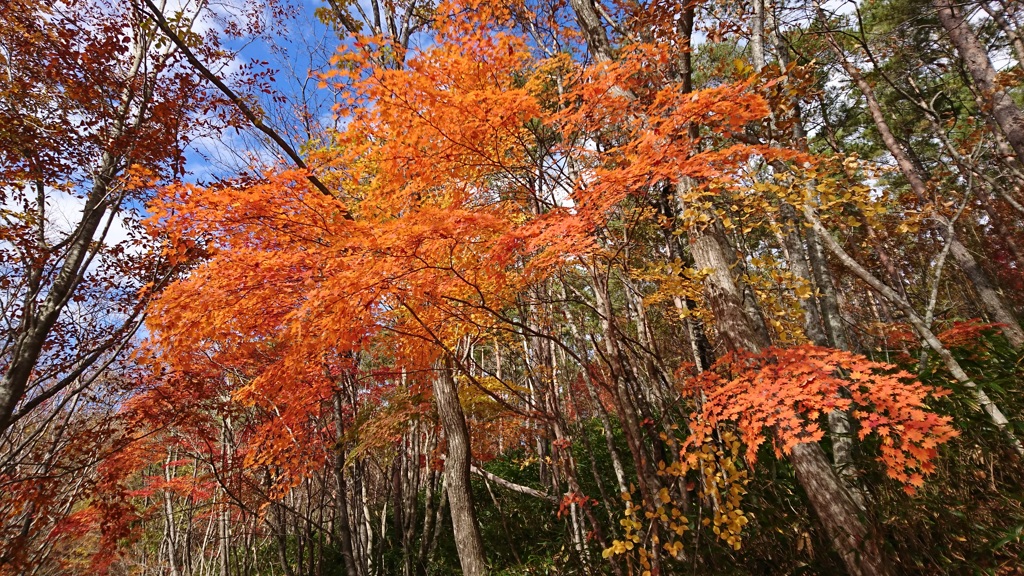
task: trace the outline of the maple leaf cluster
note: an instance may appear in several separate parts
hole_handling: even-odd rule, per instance
[[[826,435],[820,421],[833,411],[849,412],[859,426],[858,437],[862,440],[872,433],[881,439],[879,460],[886,466],[889,477],[904,484],[906,492],[913,494],[923,483],[923,476],[934,472],[939,446],[958,436],[949,416],[937,415],[926,403],[927,399],[947,395],[950,391],[921,384],[909,373],[889,364],[872,361],[852,352],[805,345],[792,348],[770,348],[759,354],[732,354],[719,360],[713,369],[689,380],[684,385],[688,393],[707,396],[693,425],[693,438],[703,438],[721,423],[734,421],[746,446],[746,459],[753,466],[761,445],[770,440],[777,457],[790,453],[795,444],[819,442]]]

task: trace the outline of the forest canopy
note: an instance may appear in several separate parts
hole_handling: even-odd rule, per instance
[[[1024,106],[1024,5],[1011,0],[649,0],[224,0],[7,0],[0,13],[0,575],[310,576],[793,574],[1021,574],[1024,544]]]

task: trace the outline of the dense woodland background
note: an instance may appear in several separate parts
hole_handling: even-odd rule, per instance
[[[567,0],[228,0],[5,0],[0,15],[0,574],[276,575],[611,574],[1021,574],[1024,551],[1024,329],[1024,5],[1013,0]]]

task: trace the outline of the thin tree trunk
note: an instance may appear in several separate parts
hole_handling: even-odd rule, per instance
[[[933,5],[942,24],[959,54],[964,65],[981,94],[981,97],[987,106],[986,112],[991,114],[1017,156],[1017,162],[1024,165],[1024,114],[1011,97],[997,82],[997,74],[985,48],[967,21],[961,8],[950,0],[933,0]]]
[[[337,390],[333,397],[333,405],[336,428],[337,443],[334,461],[334,472],[337,492],[336,499],[338,522],[338,538],[345,570],[347,576],[359,576],[352,545],[352,535],[348,505],[348,491],[345,476],[345,454],[343,446],[344,428],[341,393]]]
[[[1004,12],[991,6],[987,0],[982,0],[980,4],[982,8],[993,20],[1004,34],[1012,48],[1017,62],[1017,67],[1024,70],[1024,40],[1018,30],[1008,21]]]
[[[463,573],[468,576],[481,576],[487,573],[486,561],[476,516],[470,483],[470,451],[469,436],[463,411],[459,401],[456,384],[452,376],[452,362],[449,358],[438,366],[438,374],[434,381],[434,394],[439,416],[446,436],[447,449],[444,467],[444,475],[456,546]]]
[[[438,491],[438,473],[428,461],[429,471],[425,485],[424,524],[420,538],[417,556],[416,569],[417,576],[426,576],[427,571],[428,557],[437,524],[437,513],[434,507]],[[428,435],[428,443],[424,454],[431,454],[436,444],[436,436],[432,429]]]

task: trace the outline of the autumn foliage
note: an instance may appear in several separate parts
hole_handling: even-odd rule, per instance
[[[959,572],[1010,573],[1024,547],[1021,535],[1021,295],[1024,134],[1019,106],[1024,13],[1002,0],[950,6],[943,0],[859,2],[856,16],[782,3],[431,0],[324,2],[312,12],[299,2],[182,3],[14,0],[0,12],[0,307],[5,313],[0,339],[0,574],[328,575],[531,574],[842,573],[870,576]]]
[[[695,421],[690,442],[702,443],[720,425],[731,422],[736,425],[746,446],[746,460],[751,466],[755,464],[761,445],[770,442],[777,457],[790,452],[795,444],[821,441],[828,433],[821,423],[830,412],[847,412],[857,421],[857,436],[861,441],[873,434],[881,439],[879,459],[886,467],[889,477],[902,483],[910,495],[924,483],[924,475],[933,474],[939,446],[958,435],[949,417],[935,414],[926,403],[927,399],[948,395],[949,391],[928,386],[916,381],[915,377],[893,365],[873,361],[851,352],[807,346],[786,349],[771,348],[758,355],[730,355],[719,360],[712,370],[688,381],[685,385],[688,393],[706,397]]]

